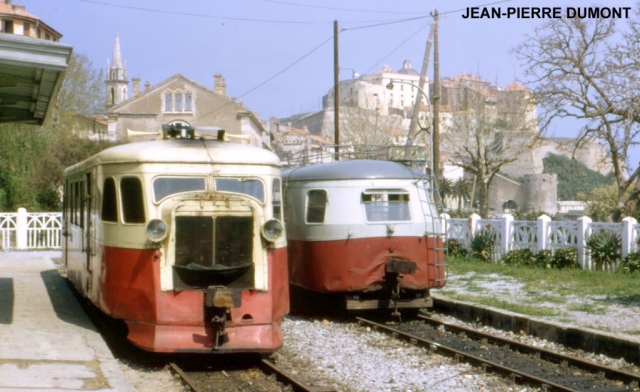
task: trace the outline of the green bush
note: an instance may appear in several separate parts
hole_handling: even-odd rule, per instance
[[[465,257],[469,254],[467,250],[460,242],[455,239],[448,239],[445,244],[447,255],[453,257]]]
[[[569,268],[578,268],[577,252],[575,248],[567,248],[565,249],[559,249],[554,252],[547,250],[539,251],[535,253],[528,249],[520,249],[511,251],[500,260],[501,263],[506,265],[542,268],[554,268],[558,269]]]
[[[621,260],[618,270],[624,273],[632,273],[636,271],[640,271],[640,252],[633,252],[628,255]]]
[[[586,245],[595,264],[597,270],[601,270],[605,267],[610,267],[612,264],[621,259],[621,238],[619,234],[606,230],[593,233],[586,238]]]
[[[535,259],[532,251],[528,249],[519,249],[508,252],[500,261],[502,264],[514,266],[533,266]]]
[[[478,259],[485,261],[491,261],[491,260],[496,244],[495,245],[496,233],[492,230],[480,230],[475,233],[470,239],[470,244],[471,256]]]
[[[549,250],[541,250],[534,254],[534,259],[533,266],[540,268],[551,268],[552,266],[552,252]]]
[[[552,257],[551,262],[551,267],[559,269],[567,269],[580,268],[578,260],[577,250],[573,246],[568,248],[563,248],[555,250]]]

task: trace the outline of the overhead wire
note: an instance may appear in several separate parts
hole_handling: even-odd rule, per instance
[[[75,0],[81,2],[95,4],[113,7],[165,14],[180,15],[184,16],[238,21],[268,23],[285,23],[289,24],[312,23],[320,23],[324,24],[333,22],[293,21],[287,20],[273,20],[231,17],[211,15],[178,11],[170,11],[127,5],[115,4],[104,1],[96,0]],[[243,98],[282,74],[315,52],[330,41],[333,37],[333,35],[287,66],[254,87],[239,95],[239,98]],[[427,18],[433,18],[432,14],[389,21],[377,22],[364,26],[357,27],[343,28],[339,33],[350,31],[373,28],[395,24],[404,23]],[[388,14],[405,12],[367,11],[335,7],[317,6],[307,5],[278,0],[259,0],[266,2],[295,6],[355,12],[362,12],[383,13]],[[428,24],[422,26],[410,35],[397,46],[382,59],[366,71],[365,74],[369,72],[398,50],[425,28]],[[483,7],[513,1],[511,0],[500,0],[476,6]],[[464,11],[466,9],[458,9],[454,10],[446,11],[440,13],[441,16]],[[232,100],[226,104],[201,116],[205,116],[212,113],[233,102]],[[366,23],[364,22],[344,22],[347,23]]]

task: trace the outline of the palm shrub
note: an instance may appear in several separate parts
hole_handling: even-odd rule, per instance
[[[596,269],[601,270],[605,267],[609,268],[613,264],[621,259],[621,239],[620,235],[610,230],[606,230],[590,234],[586,239],[586,245],[596,266]]]
[[[492,230],[486,230],[486,229],[475,232],[470,239],[470,252],[472,257],[485,261],[491,261],[492,256],[494,252],[496,244],[495,245],[496,233]]]

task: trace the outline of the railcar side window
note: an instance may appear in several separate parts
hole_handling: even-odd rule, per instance
[[[366,191],[362,193],[362,201],[365,207],[366,216],[368,221],[374,222],[387,221],[410,221],[411,217],[409,207],[409,194],[401,190],[377,190],[373,191]]]
[[[308,192],[307,197],[306,223],[323,223],[325,219],[325,215],[327,202],[327,192],[324,190],[312,190]]]
[[[153,180],[153,184],[154,196],[155,202],[159,202],[169,196],[181,193],[196,191],[206,191],[206,182],[204,177],[159,177]]]
[[[282,221],[281,200],[281,194],[280,179],[274,179],[272,184],[273,194],[272,198],[273,210],[273,216],[274,218]]]
[[[101,219],[104,221],[117,222],[117,214],[118,216],[116,197],[116,191],[115,182],[113,178],[107,178],[104,182],[103,190],[102,205]]]
[[[245,178],[216,178],[215,181],[216,190],[222,192],[228,192],[244,194],[252,197],[258,200],[263,204],[265,200],[265,191],[263,182],[257,179]]]
[[[120,186],[123,214],[123,219],[125,223],[144,223],[145,221],[144,200],[141,181],[136,177],[126,177],[121,179]]]

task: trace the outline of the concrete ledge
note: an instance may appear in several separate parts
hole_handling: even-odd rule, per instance
[[[564,324],[536,319],[516,313],[468,302],[449,299],[435,295],[431,295],[434,299],[434,310],[443,313],[447,314],[468,322],[473,322],[479,320],[483,323],[495,328],[518,333],[523,332],[529,335],[559,343],[571,348],[578,349],[615,358],[623,358],[628,362],[636,364],[640,362],[640,340],[621,337],[610,333]]]

